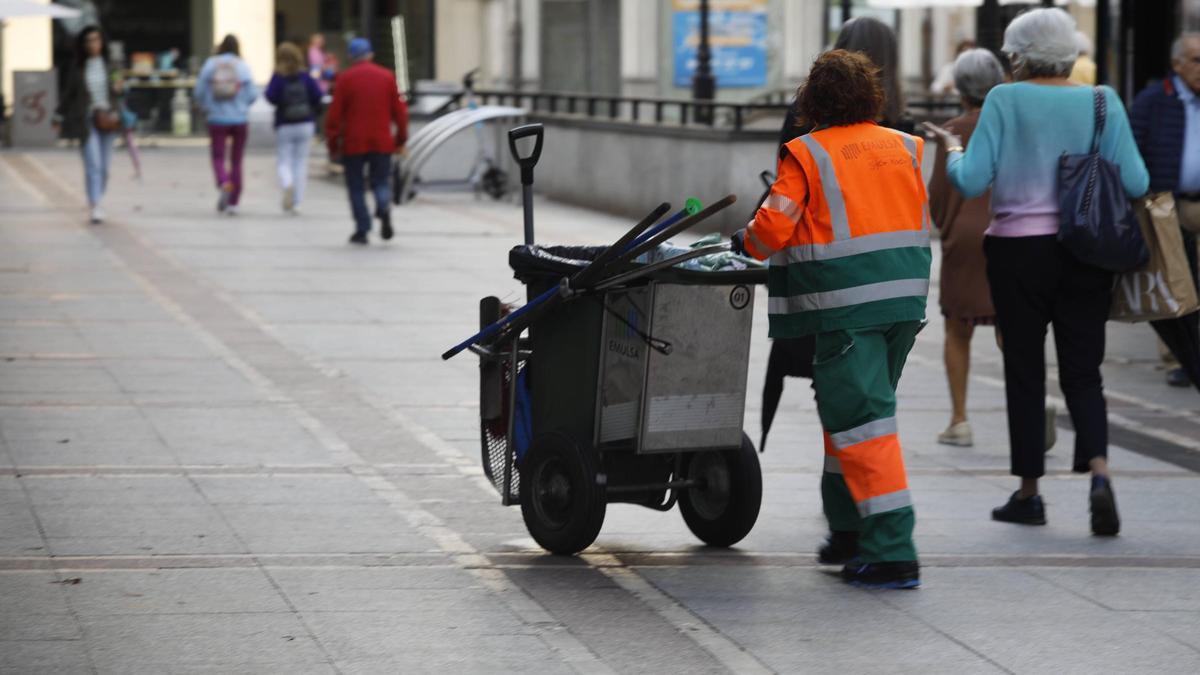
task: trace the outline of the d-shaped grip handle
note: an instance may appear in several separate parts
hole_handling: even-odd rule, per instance
[[[514,160],[521,169],[521,181],[523,185],[533,185],[533,170],[541,155],[544,133],[544,126],[540,123],[533,123],[511,129],[508,133],[510,151]],[[517,141],[530,136],[535,136],[535,142],[531,153],[525,157],[520,156],[517,146]]]

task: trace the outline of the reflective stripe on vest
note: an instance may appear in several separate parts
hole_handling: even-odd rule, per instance
[[[923,225],[923,230],[904,230],[879,233],[826,244],[807,244],[785,248],[773,255],[770,261],[771,265],[783,265],[839,258],[897,248],[914,247],[928,247],[930,243],[930,231],[928,226]]]
[[[867,499],[856,504],[858,510],[861,517],[867,517],[913,505],[909,490],[905,489]]]
[[[790,198],[780,193],[771,192],[762,207],[777,211],[781,213],[790,220],[797,224],[801,222],[801,207]]]
[[[927,297],[929,286],[929,278],[905,279],[875,283],[838,290],[769,298],[768,303],[769,314],[788,314],[801,312],[852,306],[877,301],[915,296]]]
[[[823,191],[830,213],[834,241],[851,239],[850,228],[844,198],[838,183],[831,156],[818,141],[810,134],[799,138],[805,144],[817,165]]]
[[[898,433],[897,421],[894,417],[884,418],[871,421],[857,427],[845,431],[829,434],[834,450],[840,450],[873,439]]]

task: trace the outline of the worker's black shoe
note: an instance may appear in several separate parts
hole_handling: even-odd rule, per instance
[[[1115,498],[1110,481],[1105,476],[1093,476],[1090,495],[1091,523],[1092,533],[1098,536],[1114,536],[1118,534],[1120,527],[1120,523]]]
[[[1040,495],[1036,495],[1023,499],[1019,497],[1019,491],[1013,493],[1006,505],[993,509],[992,514],[993,520],[1005,522],[1029,525],[1046,525],[1044,503]]]
[[[389,212],[385,210],[382,210],[377,214],[380,221],[380,232],[383,240],[390,240],[394,234]]]
[[[843,580],[850,584],[858,587],[876,589],[914,589],[920,586],[919,564],[915,561],[904,561],[902,562],[885,562],[850,564],[845,566],[842,571]]]
[[[364,245],[368,244],[368,239],[366,233],[360,232],[355,232],[349,239],[349,243],[359,245]]]
[[[822,564],[837,565],[843,565],[852,561],[858,554],[858,532],[850,531],[831,531],[825,542],[818,551],[818,562]]]

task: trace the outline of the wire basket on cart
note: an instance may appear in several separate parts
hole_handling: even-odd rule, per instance
[[[485,359],[481,364],[481,460],[485,475],[500,495],[505,496],[505,504],[519,502],[520,476],[517,466],[520,454],[516,448],[524,439],[510,441],[509,426],[511,422],[518,424],[516,411],[512,410],[511,394],[513,390],[511,368],[504,367],[506,362],[488,363]],[[518,409],[528,402],[527,391],[522,385],[522,376],[525,372],[524,363],[518,359],[517,366]],[[507,358],[512,358],[510,349]]]

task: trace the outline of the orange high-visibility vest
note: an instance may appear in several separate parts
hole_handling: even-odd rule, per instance
[[[745,232],[746,252],[761,260],[770,258],[769,283],[770,333],[771,337],[796,337],[812,333],[924,319],[931,258],[929,247],[930,227],[926,191],[920,168],[924,140],[870,123],[821,129],[789,142],[779,163],[777,183]]]

